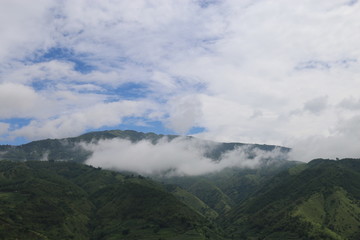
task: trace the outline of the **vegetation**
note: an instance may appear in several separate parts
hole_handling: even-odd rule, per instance
[[[91,153],[81,148],[80,142],[95,142],[101,139],[122,138],[134,142],[146,139],[155,144],[163,135],[116,130],[84,134],[76,138],[46,140],[38,141],[19,146],[0,145],[1,157],[9,159],[0,161],[0,239],[132,239],[182,239],[186,240],[217,239],[354,239],[360,239],[360,159],[327,160],[317,159],[305,164],[283,160],[265,162],[260,167],[243,169],[233,168],[214,173],[199,176],[159,177],[152,179],[133,173],[119,173],[81,164]],[[214,161],[220,161],[221,154],[244,144],[222,143],[207,153]],[[275,146],[253,145],[248,147],[271,151]],[[171,141],[178,136],[168,136],[168,140]],[[285,147],[281,151],[289,151]]]
[[[221,239],[219,232],[210,221],[190,208],[164,189],[161,185],[140,176],[128,176],[113,172],[69,162],[20,162],[0,161],[0,239],[157,239]]]
[[[339,161],[318,159],[310,162],[304,167],[297,166],[293,169],[281,172],[264,185],[253,195],[238,205],[223,219],[223,223],[228,232],[237,237],[253,239],[292,239],[357,239],[360,235],[360,159],[346,159]]]
[[[158,180],[169,184],[173,184],[181,187],[194,195],[202,201],[208,206],[217,212],[218,216],[228,212],[236,205],[246,199],[258,190],[261,186],[270,181],[272,177],[281,171],[294,168],[295,170],[300,163],[287,161],[280,164],[274,164],[252,169],[246,168],[245,169],[233,168],[225,169],[221,171],[214,173],[198,176],[188,176],[160,178]]]

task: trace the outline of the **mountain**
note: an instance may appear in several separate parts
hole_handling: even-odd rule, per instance
[[[191,141],[193,137],[168,136],[130,131],[113,130],[85,134],[75,138],[41,140],[18,146],[0,145],[1,158],[9,159],[0,161],[0,239],[178,239],[303,239],[345,239],[354,240],[360,238],[360,159],[350,159],[336,160],[316,159],[306,164],[287,160],[279,155],[265,155],[260,164],[240,167],[228,167],[221,170],[196,176],[178,175],[141,176],[136,173],[123,173],[82,165],[93,152],[82,147],[82,143],[95,143],[104,139],[126,139],[133,143],[147,141],[155,145],[165,141],[170,142],[180,138]],[[290,149],[275,146],[237,143],[217,143],[201,140],[195,140],[201,142],[200,146],[209,147],[201,151],[216,164],[221,163],[223,156],[240,147],[245,147],[246,155],[250,160],[257,158],[258,151],[269,152],[276,150],[286,154]]]
[[[230,198],[216,181],[204,176],[195,179],[185,179],[188,183],[192,183],[189,191],[176,185],[162,184],[138,175],[128,175],[71,162],[28,161],[24,162],[0,161],[0,239],[158,239],[315,239],[360,239],[360,159],[344,159],[339,161],[318,159],[305,164],[297,164],[289,168],[284,168],[273,175],[264,178],[261,184],[254,185],[254,191],[241,200],[236,201]],[[217,207],[216,201],[231,205],[227,212]],[[215,192],[214,196],[206,194],[207,188]],[[191,189],[202,198],[196,196],[190,192]],[[265,176],[258,175],[258,180]],[[218,196],[217,191],[223,193]]]
[[[185,189],[173,184],[162,184],[138,175],[128,175],[71,162],[28,161],[24,162],[0,161],[0,239],[157,239],[313,239],[360,239],[360,159],[346,159],[338,161],[318,159],[306,164],[300,164],[281,170],[254,187],[256,190],[242,200],[234,201],[218,186],[216,191],[222,192],[221,196],[205,194],[209,184],[212,192],[216,182],[199,178],[194,182],[192,187],[207,203]],[[221,211],[211,202],[218,199],[232,207],[226,211]]]
[[[84,162],[91,156],[92,152],[84,147],[81,143],[96,143],[101,140],[108,139],[123,139],[128,140],[134,143],[145,140],[150,142],[155,145],[161,140],[171,141],[177,138],[196,139],[192,137],[186,137],[175,135],[164,135],[152,133],[145,133],[129,130],[107,130],[109,131],[90,132],[77,137],[60,139],[50,139],[35,141],[25,144],[17,146],[5,145],[0,145],[0,159],[4,159],[16,161],[52,160],[57,161],[67,161]],[[212,146],[205,152],[205,156],[218,161],[222,154],[240,147],[246,146],[250,155],[254,155],[256,150],[270,151],[277,149],[285,154],[291,149],[272,145],[248,144],[240,143],[219,143],[197,139],[200,142],[208,144]]]
[[[212,222],[183,203],[165,189],[164,186],[141,176],[125,175],[71,162],[46,162],[36,161],[18,162],[0,161],[0,239],[119,239],[215,239],[223,239],[218,232],[220,232]]]
[[[163,177],[154,178],[164,183],[176,185],[186,190],[194,195],[202,201],[219,215],[227,213],[238,203],[248,198],[259,189],[263,185],[267,183],[277,174],[292,167],[296,166],[300,163],[292,161],[281,161],[277,162],[272,162],[272,164],[260,166],[256,168],[229,168],[213,173],[196,176],[185,176]]]
[[[260,188],[250,197],[246,199],[233,208],[222,220],[226,230],[230,234],[236,239],[359,239],[360,235],[360,159],[346,159],[338,161],[318,159],[283,171],[275,176]]]
[[[227,168],[218,172],[199,176],[165,177],[151,176],[156,180],[166,184],[163,188],[180,202],[184,204],[196,214],[210,222],[217,221],[224,214],[228,212],[240,201],[245,198],[257,189],[264,181],[290,163],[283,158],[274,160],[270,158],[263,158],[262,168]],[[27,161],[31,161],[46,160],[52,163],[60,161],[76,162],[83,163],[92,155],[91,151],[83,147],[84,143],[96,143],[102,140],[117,139],[124,139],[134,143],[142,141],[147,141],[154,145],[164,141],[171,142],[178,138],[191,141],[196,139],[192,137],[185,137],[174,135],[160,135],[153,133],[144,133],[133,131],[110,130],[110,131],[91,132],[74,138],[56,139],[49,139],[31,142],[27,144],[16,146],[4,145],[0,146],[0,158],[18,162]],[[196,141],[200,146],[205,148],[204,152],[204,156],[211,159],[215,162],[220,162],[223,155],[240,148],[244,148],[249,158],[255,158],[258,151],[270,152],[274,150],[278,150],[286,155],[289,149],[272,145],[267,145],[236,143],[219,143],[197,139]],[[130,189],[124,189],[124,191],[130,191]],[[90,203],[94,204],[93,198]]]

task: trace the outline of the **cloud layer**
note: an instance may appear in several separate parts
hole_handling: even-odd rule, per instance
[[[147,140],[143,140],[134,144],[128,140],[121,139],[101,140],[96,143],[81,144],[84,148],[93,152],[92,156],[86,161],[88,165],[99,166],[107,169],[111,169],[134,172],[146,175],[161,175],[165,176],[186,175],[198,175],[220,171],[226,168],[230,168],[234,167],[241,168],[253,168],[257,167],[267,159],[270,163],[272,158],[273,161],[286,158],[285,154],[278,149],[271,151],[251,150],[247,147],[239,147],[231,151],[227,151],[221,155],[220,159],[216,161],[204,155],[219,143],[217,143],[179,137],[170,141],[165,137],[158,141],[155,145]]]
[[[339,147],[345,140],[350,146],[359,146],[360,141],[356,134],[360,131],[360,125],[355,124],[360,117],[360,64],[359,2],[355,0],[304,0],[293,2],[283,0],[255,1],[166,0],[154,1],[145,0],[131,1],[36,0],[24,9],[25,0],[5,0],[0,2],[0,46],[0,140],[5,143],[17,137],[33,140],[42,138],[74,136],[92,129],[125,127],[136,129],[142,127],[155,132],[166,129],[178,133],[188,133],[193,127],[204,130],[196,136],[219,141],[232,141],[264,143],[283,145],[298,149],[321,147],[307,151],[307,158],[325,156],[334,143],[339,142]],[[341,147],[333,154],[354,157],[360,156],[360,149]],[[303,144],[316,140],[314,144]]]

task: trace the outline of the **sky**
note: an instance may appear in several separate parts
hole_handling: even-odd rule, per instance
[[[111,0],[34,0],[30,2],[23,0],[1,0],[0,8],[0,144],[20,144],[39,139],[72,137],[91,131],[110,129],[128,129],[166,134],[192,135],[199,138],[217,141],[274,144],[293,148],[293,158],[306,159],[318,157],[360,157],[360,3],[356,0],[301,0],[297,1],[283,0]]]

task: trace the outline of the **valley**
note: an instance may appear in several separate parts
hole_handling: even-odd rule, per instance
[[[143,175],[138,173],[83,164],[93,153],[82,147],[81,142],[93,143],[105,139],[126,139],[132,142],[149,141],[155,145],[165,137],[170,142],[179,137],[129,131],[110,131],[89,133],[76,138],[43,140],[17,146],[1,145],[0,178],[0,239],[157,239],[216,239],[220,240],[233,239],[358,239],[360,235],[360,159],[347,159],[337,160],[315,159],[306,164],[283,158],[273,159],[267,156],[260,159],[257,165],[246,167],[228,167],[204,174],[196,175],[173,174]],[[245,143],[214,143],[200,145],[207,148],[202,152],[212,161],[221,163],[224,155]],[[261,147],[261,151],[271,151],[279,147],[264,145],[251,145],[246,148],[249,159],[258,159],[254,154],[263,153],[253,150]],[[291,149],[279,148],[285,154]]]

